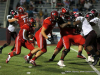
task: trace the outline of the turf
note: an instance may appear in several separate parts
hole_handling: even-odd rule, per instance
[[[32,66],[32,64],[25,63],[24,56],[29,53],[29,50],[24,48],[22,48],[21,54],[16,56],[12,57],[9,63],[8,64],[5,62],[8,55],[7,54],[11,51],[9,50],[13,47],[11,46],[4,48],[2,54],[0,54],[0,75],[61,75],[65,74],[70,75],[97,75],[95,71],[94,71],[84,59],[77,58],[76,55],[77,57],[77,52],[76,52],[72,50],[68,54],[65,58],[64,65],[65,63],[66,67],[59,67],[57,64],[58,60],[59,61],[61,54],[61,52],[57,55],[53,62],[50,62],[48,61],[51,57],[56,46],[49,46],[48,45],[47,50],[48,48],[47,53],[44,54],[36,60],[36,64],[39,66]],[[78,48],[79,47],[75,46],[70,47],[76,50],[78,50]],[[96,65],[95,67],[99,70],[97,71],[100,71],[100,66]],[[85,51],[83,51],[83,53],[87,58],[87,55]]]

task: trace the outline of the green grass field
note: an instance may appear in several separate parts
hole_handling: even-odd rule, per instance
[[[100,74],[97,74],[93,69],[88,63],[85,59],[81,59],[76,57],[77,56],[77,52],[76,52],[72,50],[71,50],[65,58],[64,65],[65,63],[66,67],[59,67],[57,64],[58,60],[59,61],[61,54],[61,52],[58,54],[53,62],[50,62],[48,61],[51,57],[53,53],[56,46],[49,46],[48,45],[47,50],[48,48],[47,53],[44,54],[36,60],[36,64],[39,66],[32,66],[32,64],[25,63],[24,56],[29,53],[29,50],[28,50],[24,48],[22,48],[21,54],[16,56],[12,57],[9,63],[8,64],[5,62],[8,55],[7,54],[11,51],[9,50],[13,47],[11,46],[4,48],[2,54],[0,54],[0,75],[67,75],[65,74],[69,75],[100,75]],[[99,71],[100,71],[100,66],[98,66],[98,64],[94,67]],[[70,47],[76,50],[78,50],[78,48],[79,47],[75,46]],[[87,58],[87,55],[85,51],[83,51],[83,53]]]

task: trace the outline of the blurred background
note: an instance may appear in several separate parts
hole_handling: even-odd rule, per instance
[[[50,16],[51,11],[54,10],[58,10],[56,11],[60,12],[60,9],[63,7],[68,8],[70,11],[70,13],[79,11],[83,13],[84,14],[92,9],[96,9],[100,12],[100,0],[0,0],[0,40],[6,40],[6,29],[9,23],[7,21],[7,16],[10,12],[10,10],[16,10],[17,12],[17,8],[20,6],[22,6],[26,9],[25,10],[29,15],[29,17],[34,17],[36,21],[36,25],[37,23],[35,30],[36,31],[42,26],[43,20],[49,16]],[[59,28],[57,27],[57,23],[54,29],[53,28],[53,33],[54,37],[58,39],[59,41],[60,36],[59,32]],[[16,29],[17,31],[18,32],[20,28],[19,27],[18,25]],[[100,13],[99,14],[98,18],[99,16],[100,18]],[[57,43],[57,40],[56,41]]]

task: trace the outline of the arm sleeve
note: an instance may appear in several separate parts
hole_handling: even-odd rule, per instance
[[[49,20],[45,20],[43,24],[43,26],[46,30],[49,26],[50,24],[51,26],[51,21]]]
[[[90,22],[92,22],[96,24],[97,24],[99,20],[94,18],[95,19],[90,20]]]
[[[15,15],[14,18],[18,19],[18,15]]]

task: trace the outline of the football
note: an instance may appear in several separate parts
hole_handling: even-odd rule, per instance
[[[33,34],[29,34],[28,37],[28,38],[32,39],[33,38]]]

